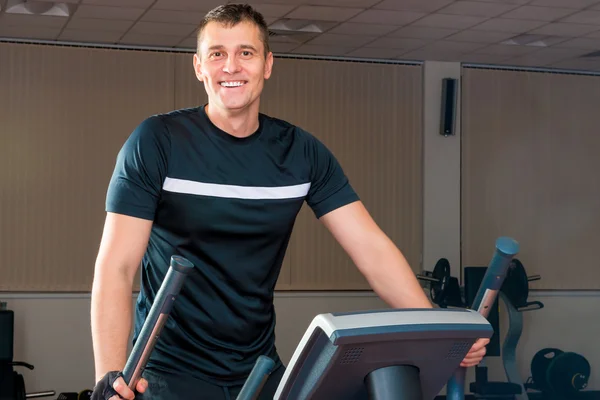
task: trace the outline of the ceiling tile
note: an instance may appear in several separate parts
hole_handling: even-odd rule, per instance
[[[154,35],[131,33],[129,33],[121,39],[120,43],[125,44],[135,45],[154,46],[162,46],[171,47],[177,45],[183,38],[179,36],[158,35]]]
[[[494,44],[489,46],[478,49],[473,53],[476,54],[502,55],[513,56],[522,55],[533,52],[539,50],[539,47],[526,46],[508,45]]]
[[[252,7],[262,14],[265,17],[282,17],[294,9],[297,5],[277,4],[267,4],[261,3],[257,4],[251,3]]]
[[[177,47],[180,48],[196,49],[197,45],[197,41],[195,37],[189,37],[184,39],[177,44]]]
[[[527,33],[523,34],[514,36],[508,40],[502,42],[501,44],[530,46],[540,48],[545,47],[556,45],[569,39],[566,37],[546,35]]]
[[[163,10],[151,9],[146,12],[141,19],[141,21],[158,22],[163,22],[178,23],[191,24],[198,25],[205,14],[204,12],[189,11]]]
[[[573,70],[586,71],[596,71],[600,70],[600,60],[596,59],[591,59],[574,58],[572,59],[565,60],[549,65],[553,68]]]
[[[81,4],[101,5],[110,6],[129,7],[140,8],[144,8],[150,6],[155,0],[82,0]]]
[[[291,43],[275,43],[271,44],[271,51],[274,53],[288,53],[298,46],[297,44]]]
[[[584,11],[581,11],[562,19],[561,22],[569,23],[586,24],[593,24],[600,25],[600,11],[595,11],[588,10]]]
[[[345,7],[364,8],[362,9],[368,8],[382,0],[328,0],[324,2],[317,0],[311,0],[309,1],[301,1],[301,3],[308,5],[322,5],[338,7]],[[273,0],[264,0],[270,3]]]
[[[546,48],[526,55],[515,57],[507,61],[517,65],[540,66],[544,66],[564,60],[580,56],[586,52],[586,50],[576,49],[558,49]]]
[[[532,0],[479,0],[477,1],[488,2],[492,2],[510,4],[522,5],[526,4]]]
[[[371,23],[378,23],[392,25],[406,25],[426,15],[423,13],[407,11],[398,11],[382,10],[368,9],[350,20],[350,22]]]
[[[435,51],[457,53],[467,53],[472,52],[476,50],[485,46],[486,45],[481,43],[465,42],[454,42],[446,40],[440,40],[427,45],[423,47],[423,50],[430,51]]]
[[[560,43],[552,47],[561,48],[573,48],[595,50],[600,50],[600,37],[596,38],[586,37],[577,37]]]
[[[387,37],[383,38],[379,38],[369,44],[368,47],[386,48],[403,49],[406,51],[415,49],[420,48],[432,42],[431,40],[418,39],[412,38],[398,38]]]
[[[78,18],[98,18],[124,20],[135,20],[139,18],[145,10],[142,8],[116,7],[89,5],[80,5],[74,15]]]
[[[396,0],[384,0],[372,7],[377,9],[420,12],[427,13],[433,12],[453,2],[455,0],[430,0],[426,1],[420,0],[404,0],[400,1]]]
[[[533,0],[529,5],[536,5],[554,7],[558,7],[578,9],[582,9],[598,3],[598,0]]]
[[[66,18],[49,16],[40,16],[20,14],[0,14],[0,26],[21,26],[22,28],[33,27],[58,28],[62,28],[68,20]]]
[[[289,43],[300,44],[312,39],[318,35],[317,33],[292,33],[288,35],[284,34],[279,34],[275,36],[269,36],[269,43]]]
[[[441,14],[446,14],[465,15],[487,17],[494,17],[509,11],[517,7],[517,5],[511,4],[506,4],[491,2],[467,1],[457,1],[438,11],[437,12]]]
[[[367,47],[363,47],[352,51],[346,54],[346,56],[353,57],[365,58],[382,59],[394,59],[402,53],[396,49],[382,48]]]
[[[268,25],[270,31],[277,34],[300,33],[319,33],[328,31],[333,27],[337,25],[338,23],[334,21],[318,21],[302,19],[281,18]]]
[[[286,15],[286,18],[315,20],[330,21],[345,21],[361,12],[363,9],[353,8],[332,7],[316,6],[300,6],[293,11]]]
[[[379,36],[387,34],[393,31],[398,29],[399,27],[394,25],[378,24],[357,23],[349,22],[344,22],[330,30],[329,33],[345,34],[354,35],[364,35]]]
[[[79,30],[71,29],[65,29],[58,38],[59,40],[81,42],[108,43],[118,43],[120,38],[122,34],[120,32],[112,31]]]
[[[499,43],[514,36],[514,33],[501,32],[487,31],[465,30],[450,36],[445,39],[447,40],[461,42],[491,43]]]
[[[224,1],[218,0],[204,0],[200,1],[188,0],[159,0],[151,7],[154,9],[172,10],[195,11],[209,11],[220,5],[224,4]]]
[[[51,40],[55,39],[60,32],[60,28],[54,28],[39,26],[30,26],[8,25],[0,24],[0,36],[15,38],[40,39]]]
[[[309,45],[302,45],[292,51],[296,54],[317,55],[324,55],[341,56],[355,49],[351,47],[333,46]]]
[[[473,26],[481,23],[488,18],[481,17],[462,15],[435,14],[431,14],[417,21],[412,25],[424,27],[423,26],[440,28],[463,29],[467,29]]]
[[[460,31],[455,29],[440,28],[430,27],[420,27],[411,25],[404,27],[397,31],[391,33],[389,36],[394,37],[418,38],[427,39],[440,39],[451,35]]]
[[[489,64],[498,64],[502,62],[507,59],[507,56],[503,55],[476,54],[470,53],[471,54],[466,54],[462,56],[462,61],[466,63]]]
[[[442,51],[418,49],[416,50],[405,53],[398,57],[405,60],[433,61],[450,61],[459,62],[463,54],[459,52]]]
[[[311,3],[312,2],[308,2],[305,0],[268,0],[269,5],[270,4],[279,4],[294,5],[298,6],[299,5],[307,5]],[[256,0],[258,4],[259,3],[265,3],[268,1],[266,0]],[[239,3],[239,1],[231,0],[227,2],[231,3]],[[252,0],[248,3],[252,4]],[[315,4],[318,1],[314,1]],[[362,8],[364,7],[360,7],[358,8]]]
[[[306,43],[309,45],[318,45],[337,46],[335,45],[350,47],[359,47],[373,41],[376,37],[365,36],[347,35],[323,33]]]
[[[82,18],[72,18],[65,29],[74,30],[75,32],[86,31],[96,31],[119,32],[124,33],[133,25],[133,21],[100,19]]]
[[[520,20],[516,19],[498,18],[494,18],[486,21],[472,28],[472,29],[477,30],[494,31],[499,32],[522,33],[526,32],[544,25],[546,24],[546,22],[540,21]]]
[[[600,26],[588,25],[580,24],[558,23],[549,23],[549,24],[534,30],[528,33],[536,34],[540,34],[562,36],[579,36],[591,33],[592,32],[600,30]]]
[[[546,21],[550,22],[574,13],[574,9],[564,8],[543,7],[535,6],[522,6],[507,13],[502,16],[504,18],[519,19],[541,21]]]
[[[196,30],[196,25],[186,24],[159,23],[157,22],[146,22],[140,21],[131,28],[129,32],[136,34],[161,35],[170,35],[186,37],[191,35]]]

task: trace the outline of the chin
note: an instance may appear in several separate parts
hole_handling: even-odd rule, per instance
[[[253,100],[241,100],[237,101],[221,101],[222,104],[225,109],[233,111],[238,111],[243,109],[248,108],[253,104]]]

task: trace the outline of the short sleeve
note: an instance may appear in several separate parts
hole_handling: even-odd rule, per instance
[[[359,196],[355,192],[338,161],[330,150],[316,138],[311,136],[307,146],[311,165],[311,185],[306,200],[316,217],[319,218],[328,213],[340,207],[359,200]]]
[[[159,116],[151,116],[138,125],[128,138],[118,153],[114,170],[108,187],[106,201],[106,211],[146,219],[153,221],[163,184],[167,174],[168,158],[170,151],[170,141],[166,126]]]

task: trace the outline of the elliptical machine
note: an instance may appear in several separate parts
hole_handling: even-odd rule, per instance
[[[494,329],[494,333],[487,348],[487,357],[502,356],[507,381],[503,382],[488,381],[488,370],[484,360],[475,368],[475,381],[469,385],[470,395],[451,397],[450,389],[448,396],[437,396],[436,400],[452,399],[489,400],[528,400],[526,386],[520,376],[516,360],[516,350],[523,328],[523,321],[522,312],[538,310],[544,307],[543,303],[536,301],[528,302],[529,282],[541,279],[541,275],[527,276],[522,263],[514,257],[509,265],[506,277],[500,289],[499,298],[503,301],[508,317],[508,331],[501,347],[499,337],[499,313],[498,298],[490,307],[488,319]],[[457,278],[450,276],[450,265],[447,259],[441,258],[436,264],[434,270],[417,276],[421,280],[428,282],[432,300],[436,304],[441,308],[455,307],[460,308],[473,308],[476,294],[487,271],[487,267],[472,266],[464,268],[465,285],[461,289]]]

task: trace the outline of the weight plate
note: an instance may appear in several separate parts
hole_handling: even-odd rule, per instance
[[[520,260],[515,258],[510,262],[506,277],[504,281],[501,289],[517,309],[526,306],[528,297],[529,284],[526,272],[524,267]]]
[[[448,260],[444,258],[440,258],[436,264],[432,273],[432,278],[436,279],[436,282],[431,282],[430,287],[430,294],[433,302],[441,307],[445,307],[445,299],[447,295],[448,286],[448,282],[450,277],[450,264]]]
[[[567,399],[574,398],[578,392],[586,387],[588,382],[591,370],[589,362],[582,356],[576,353],[570,352],[566,352],[554,358],[546,372],[546,380],[553,392]]]
[[[531,368],[532,379],[537,389],[547,394],[551,393],[551,388],[547,380],[546,375],[550,365],[556,357],[560,356],[563,352],[562,350],[555,348],[544,348],[537,352],[532,359]]]

